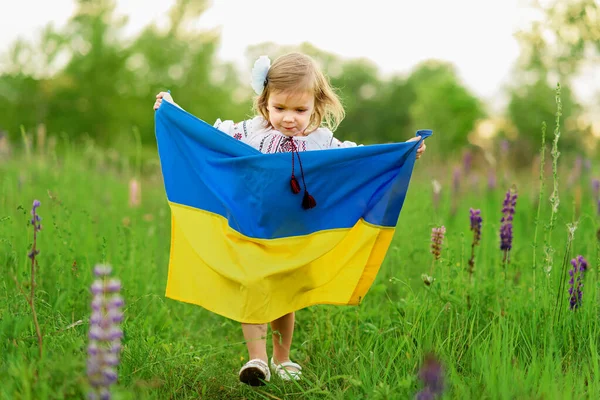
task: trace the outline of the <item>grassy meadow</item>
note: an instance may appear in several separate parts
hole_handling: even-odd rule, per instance
[[[165,298],[170,238],[170,215],[155,153],[145,153],[134,143],[119,148],[134,149],[127,154],[98,148],[90,142],[76,146],[61,139],[53,145],[36,139],[0,158],[0,399],[70,399],[87,398],[86,365],[93,265],[107,262],[122,283],[122,295],[125,300],[123,328],[124,336],[117,382],[112,388],[113,399],[413,399],[423,386],[417,375],[425,355],[432,352],[443,366],[446,399],[600,399],[599,248],[599,220],[591,180],[600,173],[597,160],[568,181],[574,166],[567,158],[558,160],[559,204],[555,215],[549,199],[554,185],[551,153],[545,153],[544,188],[540,187],[539,164],[519,173],[498,166],[495,187],[489,187],[487,170],[462,168],[459,176],[427,153],[418,161],[392,245],[375,283],[359,307],[316,306],[299,311],[291,358],[304,366],[304,381],[286,384],[273,377],[270,384],[256,389],[239,383],[237,373],[247,358],[240,325],[198,307]],[[518,191],[509,264],[503,262],[499,234],[504,196],[513,183]],[[42,356],[29,303],[33,230],[30,213],[34,199],[40,200],[41,231],[36,234],[35,308],[43,339]],[[568,288],[570,260],[581,254],[589,263],[584,279],[582,303],[576,310],[570,310]],[[480,244],[474,247],[474,272],[468,273],[473,241],[468,209],[480,209],[483,221]],[[431,253],[431,229],[444,225],[446,230],[440,258],[436,261]],[[139,176],[141,184],[141,205],[130,205],[129,181]],[[442,188],[437,203],[432,194],[432,178],[439,181]],[[544,246],[553,248],[551,270],[546,269]],[[547,143],[554,139],[548,131]]]

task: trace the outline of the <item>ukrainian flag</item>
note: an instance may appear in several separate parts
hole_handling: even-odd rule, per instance
[[[308,210],[301,207],[302,194],[293,194],[290,188],[291,153],[263,154],[164,100],[155,114],[156,137],[166,192],[172,215],[170,259],[166,296],[179,301],[195,304],[228,318],[245,323],[267,323],[293,311],[317,304],[358,305],[371,286],[389,247],[406,194],[419,145],[424,138],[432,135],[430,130],[418,131],[421,141],[302,152],[301,158],[307,187],[318,203],[316,207]]]

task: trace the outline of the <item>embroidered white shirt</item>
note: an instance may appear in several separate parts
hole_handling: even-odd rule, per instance
[[[289,137],[274,129],[267,126],[266,122],[262,116],[258,116],[235,124],[232,120],[221,121],[219,118],[215,123],[214,127],[234,138],[241,141],[266,154],[282,152],[290,152],[292,147]],[[325,149],[354,147],[359,146],[355,143],[350,141],[341,141],[333,136],[332,131],[327,128],[321,127],[306,136],[294,136],[294,141],[298,151],[321,150]]]

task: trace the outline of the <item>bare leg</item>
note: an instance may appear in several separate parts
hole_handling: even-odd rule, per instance
[[[295,313],[289,313],[276,320],[271,322],[273,345],[273,359],[276,364],[282,363],[290,360],[290,353],[295,321]],[[291,372],[296,371],[296,368],[288,367],[287,369]]]
[[[242,324],[242,329],[249,355],[249,361],[241,368],[239,375],[240,381],[252,386],[258,386],[263,384],[270,379],[270,374],[268,366],[268,359],[266,349],[266,342],[267,324]],[[264,362],[262,366],[255,361],[249,362],[258,358]]]
[[[266,344],[267,324],[241,324],[249,355],[249,360],[256,359],[260,359],[268,363],[268,358],[266,350]]]

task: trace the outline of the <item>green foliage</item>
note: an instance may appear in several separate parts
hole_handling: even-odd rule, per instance
[[[116,15],[114,1],[78,1],[77,10],[65,29],[57,31],[49,24],[40,39],[40,47],[17,41],[8,55],[9,59],[0,81],[0,98],[6,106],[0,110],[0,128],[7,130],[14,141],[19,138],[21,125],[30,132],[43,123],[50,134],[64,134],[73,139],[85,136],[105,146],[121,147],[124,138],[138,130],[143,144],[154,146],[154,121],[151,106],[156,92],[170,90],[182,108],[210,123],[218,118],[239,120],[251,116],[251,91],[246,78],[240,78],[240,73],[231,64],[223,63],[215,57],[219,42],[218,32],[204,32],[185,28],[208,8],[208,2],[178,1],[169,12],[169,24],[164,30],[152,25],[147,27],[134,38],[125,40],[122,32],[126,19]],[[426,74],[419,73],[409,77],[392,76],[388,80],[380,77],[377,67],[367,59],[348,60],[305,43],[300,46],[280,46],[269,42],[248,48],[248,70],[241,76],[248,77],[252,63],[261,54],[269,54],[272,59],[286,52],[299,50],[317,58],[346,106],[347,117],[340,126],[337,134],[344,139],[367,143],[406,141],[417,129],[439,128],[445,145],[460,145],[482,113],[478,101],[464,89],[449,65]]]
[[[170,89],[176,99],[186,110],[210,123],[218,118],[238,120],[251,116],[252,92],[248,83],[251,66],[258,55],[267,54],[273,59],[282,54],[294,50],[305,52],[317,59],[337,90],[348,112],[337,133],[340,138],[367,144],[407,140],[419,129],[430,128],[436,132],[438,140],[429,151],[442,155],[462,148],[480,120],[488,117],[484,104],[465,88],[451,64],[435,60],[424,61],[407,74],[381,77],[377,66],[367,59],[347,59],[305,43],[298,46],[282,46],[271,42],[254,45],[247,49],[247,67],[240,71],[231,64],[218,61],[219,31],[204,31],[192,28],[196,20],[211,6],[209,1],[178,0],[169,11],[167,26],[149,25],[134,37],[125,39],[123,31],[127,19],[115,13],[115,0],[89,1],[79,0],[74,15],[63,30],[48,24],[34,43],[17,40],[3,58],[0,80],[0,130],[6,130],[14,142],[19,139],[22,125],[28,133],[34,131],[43,123],[50,135],[86,140],[90,138],[105,147],[116,147],[125,152],[123,141],[137,131],[144,145],[154,148],[154,122],[151,107],[156,93]],[[600,46],[597,27],[598,7],[593,0],[578,0],[567,4],[557,1],[552,7],[542,8],[546,18],[519,35],[521,54],[511,85],[507,88],[509,99],[506,113],[517,136],[520,161],[530,162],[541,122],[552,122],[551,92],[558,81],[563,88],[563,105],[569,117],[560,128],[565,131],[564,151],[588,149],[592,126],[582,127],[579,114],[582,110],[569,88],[571,79],[586,61],[585,53],[596,54]]]
[[[21,124],[29,131],[44,123],[50,133],[67,133],[72,139],[85,134],[102,144],[107,145],[116,141],[121,135],[129,136],[135,127],[140,133],[143,143],[154,144],[154,125],[151,106],[155,95],[158,91],[170,89],[190,110],[211,121],[223,112],[236,118],[244,116],[239,103],[232,102],[232,94],[238,86],[238,79],[231,65],[217,63],[214,57],[219,37],[215,33],[187,31],[182,28],[207,9],[207,2],[178,1],[170,12],[170,27],[164,32],[150,25],[133,40],[127,43],[122,37],[122,29],[126,21],[115,14],[114,1],[79,1],[74,15],[63,31],[57,32],[48,27],[43,41],[54,40],[52,47],[67,58],[66,65],[49,75],[54,59],[50,57],[36,69],[27,68],[23,61],[33,61],[27,55],[36,52],[19,41],[13,48],[9,69],[0,77],[0,98],[6,105],[0,115],[0,126],[9,132],[13,139],[18,137]]]
[[[545,3],[536,3],[536,7],[544,17],[541,21],[537,21],[528,29],[517,35],[521,49],[521,53],[514,72],[514,78],[508,90],[509,98],[507,113],[517,130],[520,139],[523,139],[522,154],[528,162],[535,147],[536,137],[542,122],[551,123],[553,112],[552,92],[558,82],[562,87],[563,109],[569,118],[561,124],[560,129],[564,134],[563,149],[566,153],[575,150],[582,151],[590,145],[587,140],[591,135],[591,121],[580,120],[583,110],[570,89],[573,80],[584,66],[590,66],[590,61],[600,54],[600,7],[596,0],[577,0],[569,1],[553,0]]]
[[[600,4],[595,0],[573,0],[566,2],[555,0],[543,8],[546,15],[546,38],[551,37],[554,43],[552,54],[554,65],[562,75],[571,76],[576,73],[581,66],[594,55],[600,55],[600,8]]]
[[[122,281],[125,301],[124,345],[114,399],[226,399],[233,398],[348,399],[410,399],[422,387],[416,375],[425,353],[433,350],[444,363],[447,386],[445,398],[533,398],[556,399],[597,398],[600,394],[598,379],[598,269],[600,265],[600,243],[594,236],[600,225],[587,176],[573,182],[583,195],[563,184],[552,242],[556,261],[583,253],[590,263],[590,272],[586,276],[582,307],[576,312],[569,311],[567,289],[557,290],[564,274],[558,262],[548,275],[540,261],[535,282],[530,258],[534,250],[542,261],[543,246],[531,247],[537,225],[542,233],[552,211],[546,195],[538,197],[529,175],[517,175],[519,194],[515,215],[513,248],[505,279],[497,237],[505,188],[492,189],[465,176],[461,192],[453,192],[449,165],[419,159],[392,245],[373,286],[360,307],[315,306],[298,312],[292,358],[304,366],[305,379],[298,385],[278,382],[257,390],[238,383],[237,372],[247,358],[240,325],[197,307],[164,298],[170,243],[170,215],[157,165],[145,167],[141,207],[128,206],[128,182],[139,170],[128,158],[88,143],[83,149],[66,142],[54,150],[33,145],[28,153],[18,153],[0,163],[0,259],[2,288],[0,298],[0,398],[50,399],[86,397],[86,350],[93,264],[108,261]],[[28,290],[30,264],[27,255],[32,242],[29,210],[33,199],[41,200],[42,231],[38,234],[39,266],[36,275],[36,307],[44,339],[43,359],[39,359],[31,312],[14,279]],[[470,250],[469,207],[481,209],[483,222],[481,245],[475,248],[475,267],[471,286],[467,266]],[[440,260],[433,264],[429,252],[431,228],[444,224],[447,230]],[[574,221],[573,209],[580,218],[570,252],[566,252],[567,222]],[[438,179],[442,185],[440,208],[434,207],[429,180]],[[426,273],[436,278],[430,286],[424,285],[420,274]],[[563,316],[553,320],[558,297]],[[471,170],[471,176],[481,175],[485,171]],[[453,211],[452,199],[457,198],[457,210]],[[596,162],[594,176],[600,173]]]
[[[410,108],[410,116],[413,126],[417,127],[425,125],[432,129],[436,132],[436,146],[442,149],[455,149],[464,146],[467,142],[467,137],[473,130],[476,121],[484,117],[484,111],[478,99],[467,91],[461,84],[453,67],[449,63],[433,62],[422,63],[413,72],[408,80],[408,84],[414,94],[415,99]]]
[[[517,87],[513,91],[507,111],[520,135],[520,147],[514,151],[518,152],[513,158],[523,164],[531,162],[538,146],[540,128],[543,122],[549,123],[553,122],[556,108],[554,97],[555,89],[542,80],[538,80],[530,85]],[[568,129],[563,118],[558,128],[562,133],[561,147],[566,153],[581,148],[581,139],[578,132],[573,129]],[[580,109],[574,99],[570,90],[561,86],[561,94],[563,115],[570,116],[577,115]]]

